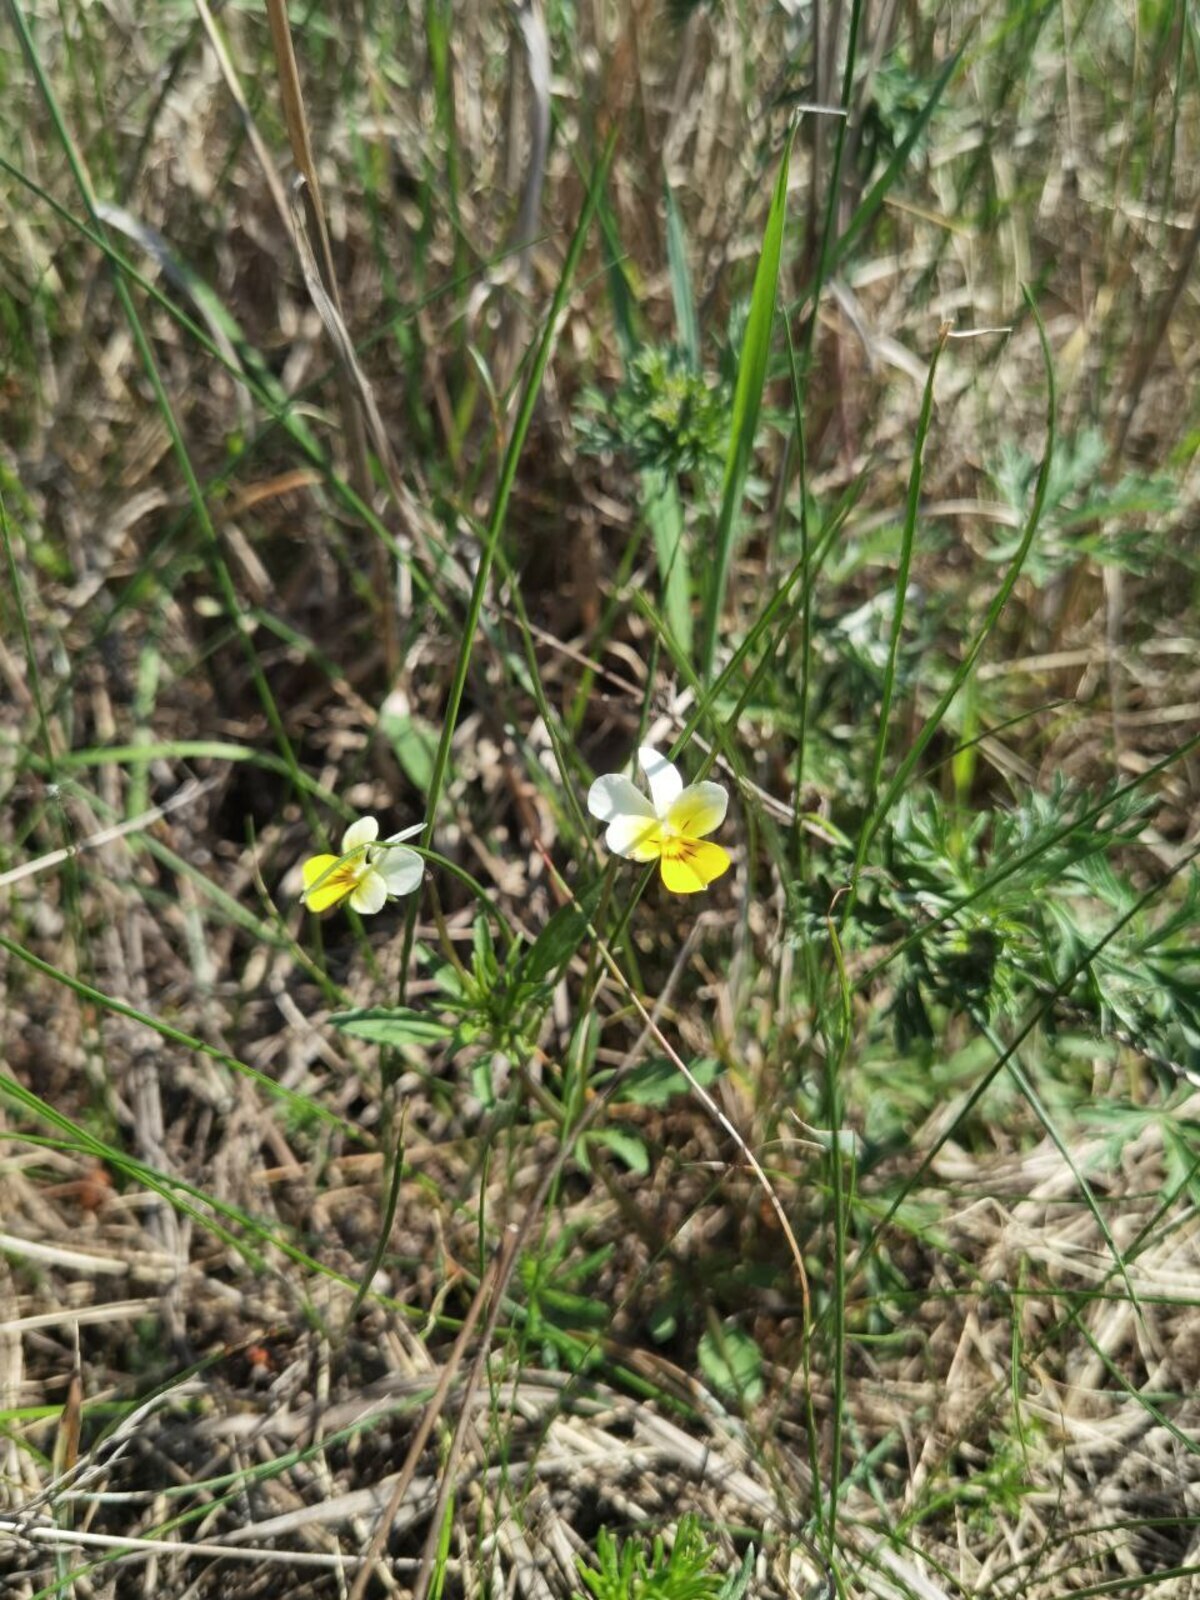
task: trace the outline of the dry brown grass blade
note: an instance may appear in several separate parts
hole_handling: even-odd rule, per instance
[[[436,1390],[426,1406],[387,1504],[377,1523],[362,1566],[349,1592],[348,1600],[361,1600],[372,1570],[381,1556],[396,1515],[410,1488],[422,1455],[454,1381],[479,1318],[492,1293],[497,1276],[498,1261],[493,1261],[478,1288],[444,1366]]]
[[[310,296],[334,349],[341,372],[354,390],[396,505],[404,521],[411,542],[418,545],[425,560],[432,564],[433,556],[423,514],[414,497],[404,485],[371,384],[359,360],[350,334],[336,300],[326,290],[309,235],[304,208],[300,202],[300,191],[307,193],[306,180],[298,177],[292,191],[291,222],[301,267]],[[464,591],[470,586],[464,575],[462,582]]]
[[[217,784],[215,777],[204,780],[191,780],[185,783],[176,794],[164,802],[120,823],[90,835],[71,846],[58,849],[21,864],[0,875],[0,888],[45,871],[90,849],[97,849],[132,834],[143,831],[170,813],[191,803]]]
[[[344,327],[326,217],[314,160],[310,133],[285,0],[265,0],[279,80],[281,101],[294,159],[304,182],[304,191],[318,245],[319,274],[326,294]],[[337,366],[340,407],[347,442],[352,486],[364,504],[371,505],[373,489],[359,400],[352,378],[340,354]],[[373,576],[380,603],[384,648],[389,678],[396,678],[400,663],[400,645],[386,552],[376,541],[372,545]]]
[[[748,1144],[708,1091],[696,1078],[629,983],[604,941],[589,921],[588,928],[604,965],[642,1020],[644,1027],[683,1078],[705,1111],[734,1143],[759,1184],[778,1221],[796,1269],[804,1309],[803,1322],[806,1339],[811,1320],[811,1306],[808,1279],[798,1241],[776,1191]],[[542,852],[547,867],[579,911],[583,909],[546,853]]]
[[[658,1035],[656,1019],[639,1007],[647,1027],[602,1092],[595,1095],[574,1127],[572,1140],[564,1141],[556,1160],[550,1164],[519,1222],[506,1230],[492,1273],[494,1285],[487,1320],[478,1351],[469,1376],[458,1422],[442,1472],[438,1495],[411,1600],[426,1600],[432,1577],[446,1509],[455,1486],[456,1469],[471,1422],[473,1396],[480,1383],[508,1284],[523,1248],[580,1135],[595,1122],[637,1062],[648,1039]],[[667,995],[687,963],[699,931],[697,926],[678,957],[658,1006],[666,1005]],[[485,1298],[483,1284],[471,1310]]]
[[[247,138],[258,162],[280,220],[286,230],[290,231],[290,215],[284,185],[275,163],[255,121],[237,74],[216,24],[207,0],[194,0],[195,7],[214,53],[226,87],[237,108]]]

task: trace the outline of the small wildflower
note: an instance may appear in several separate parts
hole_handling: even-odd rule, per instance
[[[727,810],[727,792],[721,785],[707,780],[685,787],[676,767],[650,746],[638,750],[638,761],[650,788],[649,799],[625,776],[613,774],[597,778],[587,795],[589,812],[607,825],[606,845],[613,853],[638,862],[659,861],[663,884],[674,893],[687,894],[701,891],[730,868],[731,856],[721,847],[705,838],[722,824]]]
[[[423,858],[400,842],[420,832],[424,824],[417,824],[378,843],[379,822],[374,816],[364,816],[347,828],[341,840],[341,855],[319,854],[303,862],[303,901],[314,913],[329,910],[348,897],[350,906],[361,914],[373,914],[382,909],[388,899],[408,894],[419,886],[424,872]]]

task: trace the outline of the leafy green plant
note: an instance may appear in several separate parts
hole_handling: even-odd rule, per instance
[[[1137,793],[1112,794],[1109,804],[1057,781],[1045,794],[1030,793],[1011,810],[981,811],[963,823],[929,789],[908,792],[895,809],[877,872],[867,875],[857,909],[858,939],[904,941],[893,968],[894,993],[889,1007],[899,1050],[936,1036],[932,1010],[951,1015],[978,1010],[989,1017],[1014,1016],[1038,997],[1049,993],[1106,926],[1131,911],[1138,891],[1112,861],[1112,851],[1136,838],[1145,822],[1148,800]],[[1200,976],[1188,932],[1196,923],[1200,884],[1194,872],[1185,879],[1181,902],[1167,912],[1138,916],[1082,968],[1064,999],[1063,1016],[1087,1015],[1099,1032],[1117,1026],[1152,1050],[1192,1067],[1196,1060]]]
[[[752,1572],[753,1550],[748,1550],[738,1570],[724,1575],[719,1569],[720,1551],[707,1539],[697,1516],[682,1517],[669,1552],[662,1534],[657,1534],[649,1551],[642,1540],[632,1537],[620,1542],[602,1527],[597,1535],[595,1567],[579,1562],[579,1573],[593,1600],[742,1600]]]
[[[1056,573],[1086,558],[1136,572],[1147,572],[1164,553],[1164,542],[1146,528],[1170,514],[1178,504],[1178,491],[1167,474],[1127,471],[1110,483],[1105,476],[1110,446],[1097,428],[1083,428],[1072,438],[1060,440],[1050,469],[1043,525],[1026,564],[1027,575],[1041,587]],[[990,473],[1001,498],[1019,514],[1026,503],[1038,466],[1017,442],[1007,438]],[[1016,536],[998,538],[987,555],[998,564],[1010,560],[1019,541]]]
[[[728,425],[729,397],[720,384],[688,363],[683,352],[674,345],[647,344],[633,355],[616,390],[607,396],[594,386],[584,391],[575,416],[580,447],[597,454],[611,452],[636,467],[657,470],[669,476],[694,478],[702,486],[712,483],[719,472]]]

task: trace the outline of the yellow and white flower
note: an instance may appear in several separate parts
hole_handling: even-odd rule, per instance
[[[650,746],[642,746],[637,759],[649,786],[649,798],[627,777],[614,774],[597,778],[588,793],[588,809],[593,816],[607,824],[606,845],[614,854],[639,862],[659,861],[663,884],[674,893],[688,894],[703,890],[731,866],[731,858],[727,851],[706,839],[725,819],[728,797],[724,787],[708,780],[685,787],[678,768]]]
[[[422,881],[425,866],[419,854],[400,843],[423,830],[419,823],[378,843],[379,823],[374,816],[364,816],[348,827],[341,840],[341,855],[320,854],[307,859],[302,865],[303,891],[301,897],[308,908],[317,913],[329,910],[348,898],[350,906],[362,915],[380,911],[388,899],[411,893]]]

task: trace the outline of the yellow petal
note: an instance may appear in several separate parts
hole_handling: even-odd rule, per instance
[[[668,842],[661,859],[661,873],[664,884],[671,892],[682,894],[695,893],[705,888],[730,867],[732,858],[721,846],[707,841],[687,839],[675,839]]]
[[[321,912],[336,905],[356,887],[357,877],[350,863],[339,864],[341,858],[331,854],[323,854],[307,859],[302,866],[302,876],[304,885],[303,900],[313,912]]]
[[[702,781],[684,789],[671,806],[667,814],[667,822],[678,833],[693,840],[702,838],[714,831],[724,821],[728,802],[727,792],[721,785],[711,781]]]
[[[640,862],[648,862],[658,859],[663,849],[663,838],[662,827],[656,818],[637,815],[622,815],[614,818],[609,824],[606,834],[606,843],[609,850],[622,857]]]

